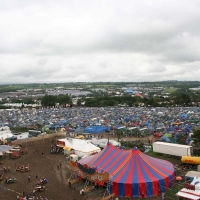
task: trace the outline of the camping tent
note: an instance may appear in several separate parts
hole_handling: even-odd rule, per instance
[[[106,171],[109,175],[109,179],[112,183],[109,187],[110,193],[115,193],[115,195],[122,197],[141,197],[143,192],[145,197],[157,196],[159,192],[164,192],[168,188],[172,186],[174,181],[174,167],[170,162],[159,159],[153,158],[142,153],[136,148],[129,150],[123,150],[116,148],[109,143],[108,143],[106,147],[99,153],[95,155],[89,156],[83,158],[78,162],[82,165],[86,165],[92,168],[96,168],[97,172]]]

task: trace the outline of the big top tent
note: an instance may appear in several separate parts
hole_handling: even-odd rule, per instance
[[[135,147],[134,149],[130,150],[122,150],[115,147],[108,143],[106,147],[102,151],[95,155],[85,157],[81,159],[78,163],[83,166],[87,166],[90,168],[95,168],[97,173],[107,172],[109,175],[109,180],[111,183],[109,187],[109,192],[118,196],[123,197],[142,197],[143,192],[145,197],[157,196],[159,193],[164,192],[173,185],[174,181],[174,169],[173,165],[169,162],[161,159],[153,158],[142,153]]]

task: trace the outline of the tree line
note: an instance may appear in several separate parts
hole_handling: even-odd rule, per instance
[[[131,107],[144,106],[159,107],[182,106],[198,106],[198,105],[200,101],[200,95],[195,94],[193,93],[181,90],[177,90],[176,92],[171,93],[169,97],[164,97],[160,95],[155,96],[150,94],[147,96],[143,96],[143,98],[137,96],[133,96],[126,94],[123,95],[125,96],[114,96],[113,94],[109,95],[105,93],[95,93],[89,97],[87,97],[83,96],[79,98],[77,102],[77,106],[97,107],[116,106],[127,106]],[[36,99],[30,98],[17,99],[13,99],[12,102],[13,103],[34,104],[37,100],[41,101],[42,106],[54,106],[58,103],[60,105],[64,105],[68,104],[72,105],[72,97],[68,95],[60,95],[56,96],[50,95],[44,95],[46,96]]]

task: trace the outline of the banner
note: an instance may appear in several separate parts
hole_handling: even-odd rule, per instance
[[[72,171],[79,176],[83,177],[81,178],[86,178],[87,176],[87,174],[83,172],[83,171],[79,169],[76,163],[72,161],[68,161],[68,164]]]
[[[108,182],[109,178],[109,176],[107,172],[103,172],[105,173],[97,173],[90,175],[89,174],[88,180],[92,182]]]
[[[99,173],[95,172],[94,174],[90,174],[86,173],[78,167],[77,163],[76,163],[72,161],[68,161],[68,164],[72,171],[79,176],[81,176],[81,177],[86,179],[92,182],[99,183],[101,183],[108,182],[109,178],[109,174],[107,172]]]

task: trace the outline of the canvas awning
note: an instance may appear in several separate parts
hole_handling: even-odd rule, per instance
[[[20,149],[10,149],[10,151],[20,151]]]
[[[17,146],[13,146],[13,149],[21,149],[21,147]]]

